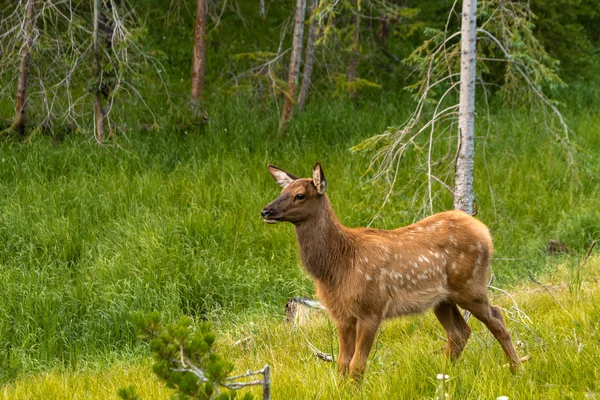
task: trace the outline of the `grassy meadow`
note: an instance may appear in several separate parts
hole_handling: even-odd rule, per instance
[[[118,387],[134,384],[143,398],[162,398],[170,394],[151,372],[148,348],[138,340],[131,313],[159,310],[169,320],[184,314],[214,323],[220,347],[241,370],[273,364],[273,398],[433,398],[437,390],[436,374],[444,371],[452,377],[445,389],[452,398],[494,398],[503,394],[513,398],[580,398],[598,391],[600,354],[598,292],[599,261],[593,256],[583,269],[576,268],[592,241],[600,237],[600,201],[598,179],[600,172],[600,114],[584,90],[574,95],[567,113],[579,155],[577,171],[569,170],[561,149],[543,130],[543,122],[526,112],[503,110],[493,113],[489,133],[484,122],[477,126],[476,195],[480,219],[489,225],[496,243],[495,286],[510,291],[531,321],[515,318],[508,323],[515,338],[523,343],[518,352],[534,356],[524,375],[513,379],[505,368],[500,348],[478,322],[464,357],[453,367],[436,351],[443,346],[440,329],[431,314],[387,323],[364,384],[359,389],[337,378],[331,365],[315,359],[307,348],[305,337],[324,351],[336,353],[336,331],[324,317],[297,332],[281,324],[285,302],[294,296],[314,296],[312,283],[300,267],[292,225],[266,226],[258,212],[280,192],[265,168],[268,162],[307,177],[315,161],[321,161],[329,183],[328,193],[340,219],[347,225],[391,228],[412,223],[428,213],[414,195],[424,182],[412,179],[420,161],[418,145],[400,169],[400,182],[387,206],[380,208],[389,187],[383,182],[370,182],[369,153],[350,153],[349,148],[400,120],[409,108],[408,100],[386,94],[354,103],[342,98],[333,101],[317,97],[292,125],[288,138],[276,138],[277,112],[275,106],[252,105],[242,97],[214,96],[208,107],[209,122],[202,128],[186,131],[168,127],[113,139],[103,148],[81,136],[51,137],[39,136],[25,144],[8,139],[0,141],[0,378],[3,398],[113,398]],[[545,245],[549,239],[560,239],[570,247],[571,255],[547,257]],[[553,298],[537,286],[524,285],[529,275],[561,284]],[[501,292],[492,292],[494,300],[513,313],[511,300]],[[450,197],[440,196],[434,204],[436,212],[452,207]],[[252,340],[246,348],[233,345],[234,341],[250,336]]]
[[[331,37],[328,51],[319,49],[307,109],[291,121],[287,137],[276,136],[283,95],[256,66],[291,45],[290,2],[268,1],[267,18],[258,18],[258,1],[208,2],[224,8],[212,11],[208,32],[206,90],[202,105],[203,119],[192,113],[189,96],[195,4],[153,0],[131,3],[143,22],[131,32],[137,48],[146,51],[157,64],[137,63],[133,52],[126,79],[139,93],[123,85],[111,110],[111,133],[102,147],[93,140],[93,102],[89,77],[75,75],[68,95],[78,99],[72,111],[78,119],[60,118],[62,98],[52,107],[57,117],[38,125],[47,115],[41,73],[52,55],[47,48],[33,53],[28,116],[30,124],[26,138],[0,134],[0,399],[112,399],[120,387],[133,385],[143,399],[169,398],[173,393],[152,373],[149,347],[139,339],[133,314],[158,310],[167,322],[184,315],[214,324],[218,349],[242,371],[272,365],[273,399],[402,399],[425,398],[480,399],[600,398],[600,260],[597,248],[581,267],[583,257],[600,234],[600,95],[597,82],[575,81],[553,94],[567,118],[576,164],[570,164],[562,147],[548,130],[542,113],[505,105],[490,94],[490,120],[485,119],[487,98],[477,93],[475,184],[478,217],[490,227],[496,245],[492,299],[503,307],[520,355],[532,355],[522,376],[511,376],[500,347],[478,321],[471,321],[474,333],[461,359],[453,366],[442,357],[443,332],[432,313],[387,322],[380,335],[362,386],[337,378],[333,364],[314,359],[308,341],[327,353],[337,354],[337,332],[326,316],[316,313],[310,323],[296,330],[282,323],[287,299],[299,296],[314,297],[314,287],[300,263],[292,225],[265,225],[259,211],[280,193],[266,167],[270,163],[301,176],[308,176],[315,162],[320,160],[328,181],[328,193],[340,220],[348,226],[399,227],[452,207],[452,197],[435,181],[431,210],[426,197],[426,138],[418,138],[403,158],[396,186],[372,179],[375,171],[369,169],[372,153],[349,150],[360,142],[404,121],[414,106],[411,94],[402,89],[416,78],[406,64],[393,63],[366,39],[359,65],[359,76],[383,87],[360,89],[358,99],[350,100],[343,87],[349,54],[344,30]],[[6,68],[0,74],[7,84],[0,96],[0,132],[7,128],[13,113],[17,76]],[[410,38],[390,35],[390,52],[406,58],[424,38],[421,32]],[[456,131],[435,142],[434,156],[455,155]],[[432,168],[435,175],[452,184],[452,158]],[[548,256],[546,242],[560,239],[571,253]],[[278,83],[286,74],[287,53],[271,69]],[[451,376],[442,391],[435,376],[441,372]],[[426,6],[423,21],[414,20],[415,30],[428,26]],[[580,76],[594,75],[598,63]],[[49,92],[63,86],[46,82]],[[531,277],[547,285],[546,289],[531,281]],[[248,337],[243,347],[234,343]]]
[[[323,350],[336,352],[336,332],[327,318],[318,312],[313,313],[309,324],[294,328],[282,323],[278,317],[246,318],[235,324],[225,323],[219,325],[218,350],[234,362],[239,372],[260,367],[268,362],[272,367],[272,398],[277,399],[391,399],[442,398],[444,393],[448,399],[493,399],[505,395],[512,399],[592,399],[600,396],[600,305],[597,300],[600,293],[600,260],[596,257],[582,267],[583,282],[574,281],[568,263],[562,263],[552,275],[541,277],[547,284],[546,288],[532,283],[511,288],[511,295],[495,290],[491,292],[492,301],[505,309],[505,315],[519,354],[532,356],[521,375],[512,376],[499,345],[478,321],[471,320],[473,334],[460,360],[454,366],[442,356],[441,348],[445,345],[442,330],[432,313],[387,322],[378,337],[365,380],[360,386],[337,376],[333,363],[327,363],[314,358],[308,342]],[[0,394],[6,399],[50,398],[54,399],[113,398],[118,388],[132,385],[143,399],[167,398],[174,393],[151,373],[151,361],[142,353],[125,361],[112,357],[72,368],[53,368],[46,372],[24,375],[4,387]],[[450,377],[442,387],[436,377],[440,372]],[[240,346],[236,340],[250,338]]]

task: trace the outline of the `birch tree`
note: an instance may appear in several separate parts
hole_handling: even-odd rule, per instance
[[[285,95],[284,103],[279,124],[278,134],[281,136],[286,132],[287,126],[292,115],[293,104],[296,98],[296,89],[298,84],[298,80],[301,60],[304,25],[306,5],[306,0],[297,0],[294,22],[294,28],[292,49],[288,73],[287,88]]]
[[[450,32],[449,27],[457,1],[453,6],[443,30],[428,29],[430,37],[405,60],[419,77],[416,83],[406,88],[415,94],[416,106],[408,118],[400,125],[368,139],[353,148],[355,151],[376,149],[370,167],[375,170],[374,179],[383,179],[388,182],[390,188],[384,202],[388,201],[394,190],[401,162],[407,151],[413,148],[421,149],[418,156],[419,166],[412,171],[413,179],[423,183],[411,197],[422,200],[422,214],[434,213],[434,201],[440,201],[444,189],[452,195],[455,208],[475,214],[473,185],[474,149],[475,84],[479,82],[483,95],[483,100],[486,105],[488,97],[484,76],[493,63],[503,63],[504,81],[498,93],[507,104],[526,106],[543,114],[548,133],[562,146],[568,161],[567,169],[574,166],[575,162],[567,124],[557,107],[545,94],[544,89],[564,85],[557,73],[557,64],[545,51],[533,34],[532,14],[527,3],[502,0],[464,0],[460,31]],[[488,107],[487,113],[488,128],[490,123]],[[481,22],[478,28],[476,22],[479,17]]]
[[[265,4],[265,0],[259,0],[259,14],[262,19],[266,18]]]
[[[476,82],[476,16],[477,0],[463,0],[461,32],[460,90],[460,95],[458,123],[459,139],[458,153],[456,161],[456,173],[454,195],[454,208],[473,214],[473,181],[474,147],[475,86]]]

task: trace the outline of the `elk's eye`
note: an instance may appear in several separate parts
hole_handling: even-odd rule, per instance
[[[305,195],[300,193],[295,195],[295,200],[301,200],[305,198]]]

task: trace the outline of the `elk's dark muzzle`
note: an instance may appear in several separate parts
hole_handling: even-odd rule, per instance
[[[275,209],[271,208],[271,204],[267,206],[261,211],[261,216],[264,220],[265,222],[273,224],[276,223],[280,222],[282,219],[281,213],[276,211]]]

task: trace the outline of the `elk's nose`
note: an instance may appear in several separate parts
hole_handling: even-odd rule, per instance
[[[268,208],[264,208],[261,212],[261,216],[264,218],[265,218],[270,215],[272,211]]]

